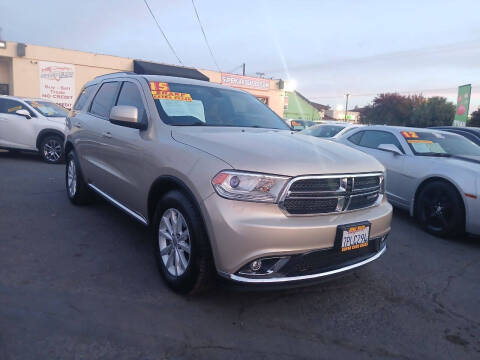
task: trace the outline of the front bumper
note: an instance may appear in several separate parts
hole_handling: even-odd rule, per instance
[[[270,257],[287,257],[291,258],[316,253],[321,257],[334,247],[338,226],[368,221],[370,225],[370,239],[378,239],[387,235],[390,230],[392,214],[392,206],[384,199],[378,206],[346,213],[301,217],[287,217],[276,204],[259,203],[228,200],[213,194],[204,201],[205,218],[215,261],[216,270],[222,277],[239,282],[245,277],[239,273],[246,265],[256,259],[262,259]],[[379,246],[375,251],[364,254],[365,258],[353,258],[354,263],[348,263],[341,259],[326,266],[319,266],[314,274],[308,273],[303,273],[298,276],[315,277],[324,277],[360,266],[378,258],[386,250]],[[280,280],[277,276],[277,280],[266,280],[272,282],[286,282],[294,280]],[[295,279],[295,272],[289,272],[287,278]]]

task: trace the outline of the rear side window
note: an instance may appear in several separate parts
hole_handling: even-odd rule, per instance
[[[77,99],[77,100],[74,106],[74,110],[80,110],[83,108],[87,101],[90,97],[94,89],[94,86],[90,86],[84,88]]]
[[[112,106],[113,107],[119,84],[118,82],[107,82],[102,85],[95,96],[91,105],[90,112],[95,115],[105,118],[109,117]]]
[[[348,138],[349,141],[357,145],[359,145],[361,139],[364,133],[364,131],[359,131]]]
[[[10,114],[14,114],[18,110],[24,109],[29,110],[26,106],[19,102],[15,100],[7,99],[0,99],[0,113]],[[30,113],[31,115],[31,111],[29,111]]]
[[[117,101],[117,105],[122,105],[135,106],[138,110],[138,116],[139,122],[146,122],[146,113],[144,105],[142,99],[142,97],[137,87],[134,83],[128,82],[124,82],[120,91],[120,93]]]

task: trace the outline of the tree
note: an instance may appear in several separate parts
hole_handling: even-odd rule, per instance
[[[471,118],[469,122],[468,121],[468,126],[473,127],[480,127],[480,109],[478,109],[471,114]]]
[[[455,105],[442,97],[432,97],[414,107],[411,117],[407,121],[405,125],[415,127],[424,127],[439,126],[452,125],[455,113]]]
[[[381,94],[374,99],[372,103],[361,110],[361,117],[360,121],[365,124],[378,124],[421,127],[447,125],[451,125],[453,121],[455,110],[455,106],[444,98],[438,97],[426,98],[422,95],[404,96],[394,93],[388,94]]]

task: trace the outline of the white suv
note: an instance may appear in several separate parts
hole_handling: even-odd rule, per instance
[[[0,148],[7,149],[11,151],[25,150],[28,151],[38,151],[46,162],[51,163],[57,163],[62,161],[64,157],[65,121],[68,111],[65,109],[53,103],[43,99],[32,99],[9,96],[0,96]]]

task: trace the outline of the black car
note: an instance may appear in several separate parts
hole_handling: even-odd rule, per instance
[[[476,144],[480,146],[480,128],[472,127],[463,127],[445,126],[443,126],[438,127],[431,127],[434,129],[450,132],[458,134],[463,136]]]

